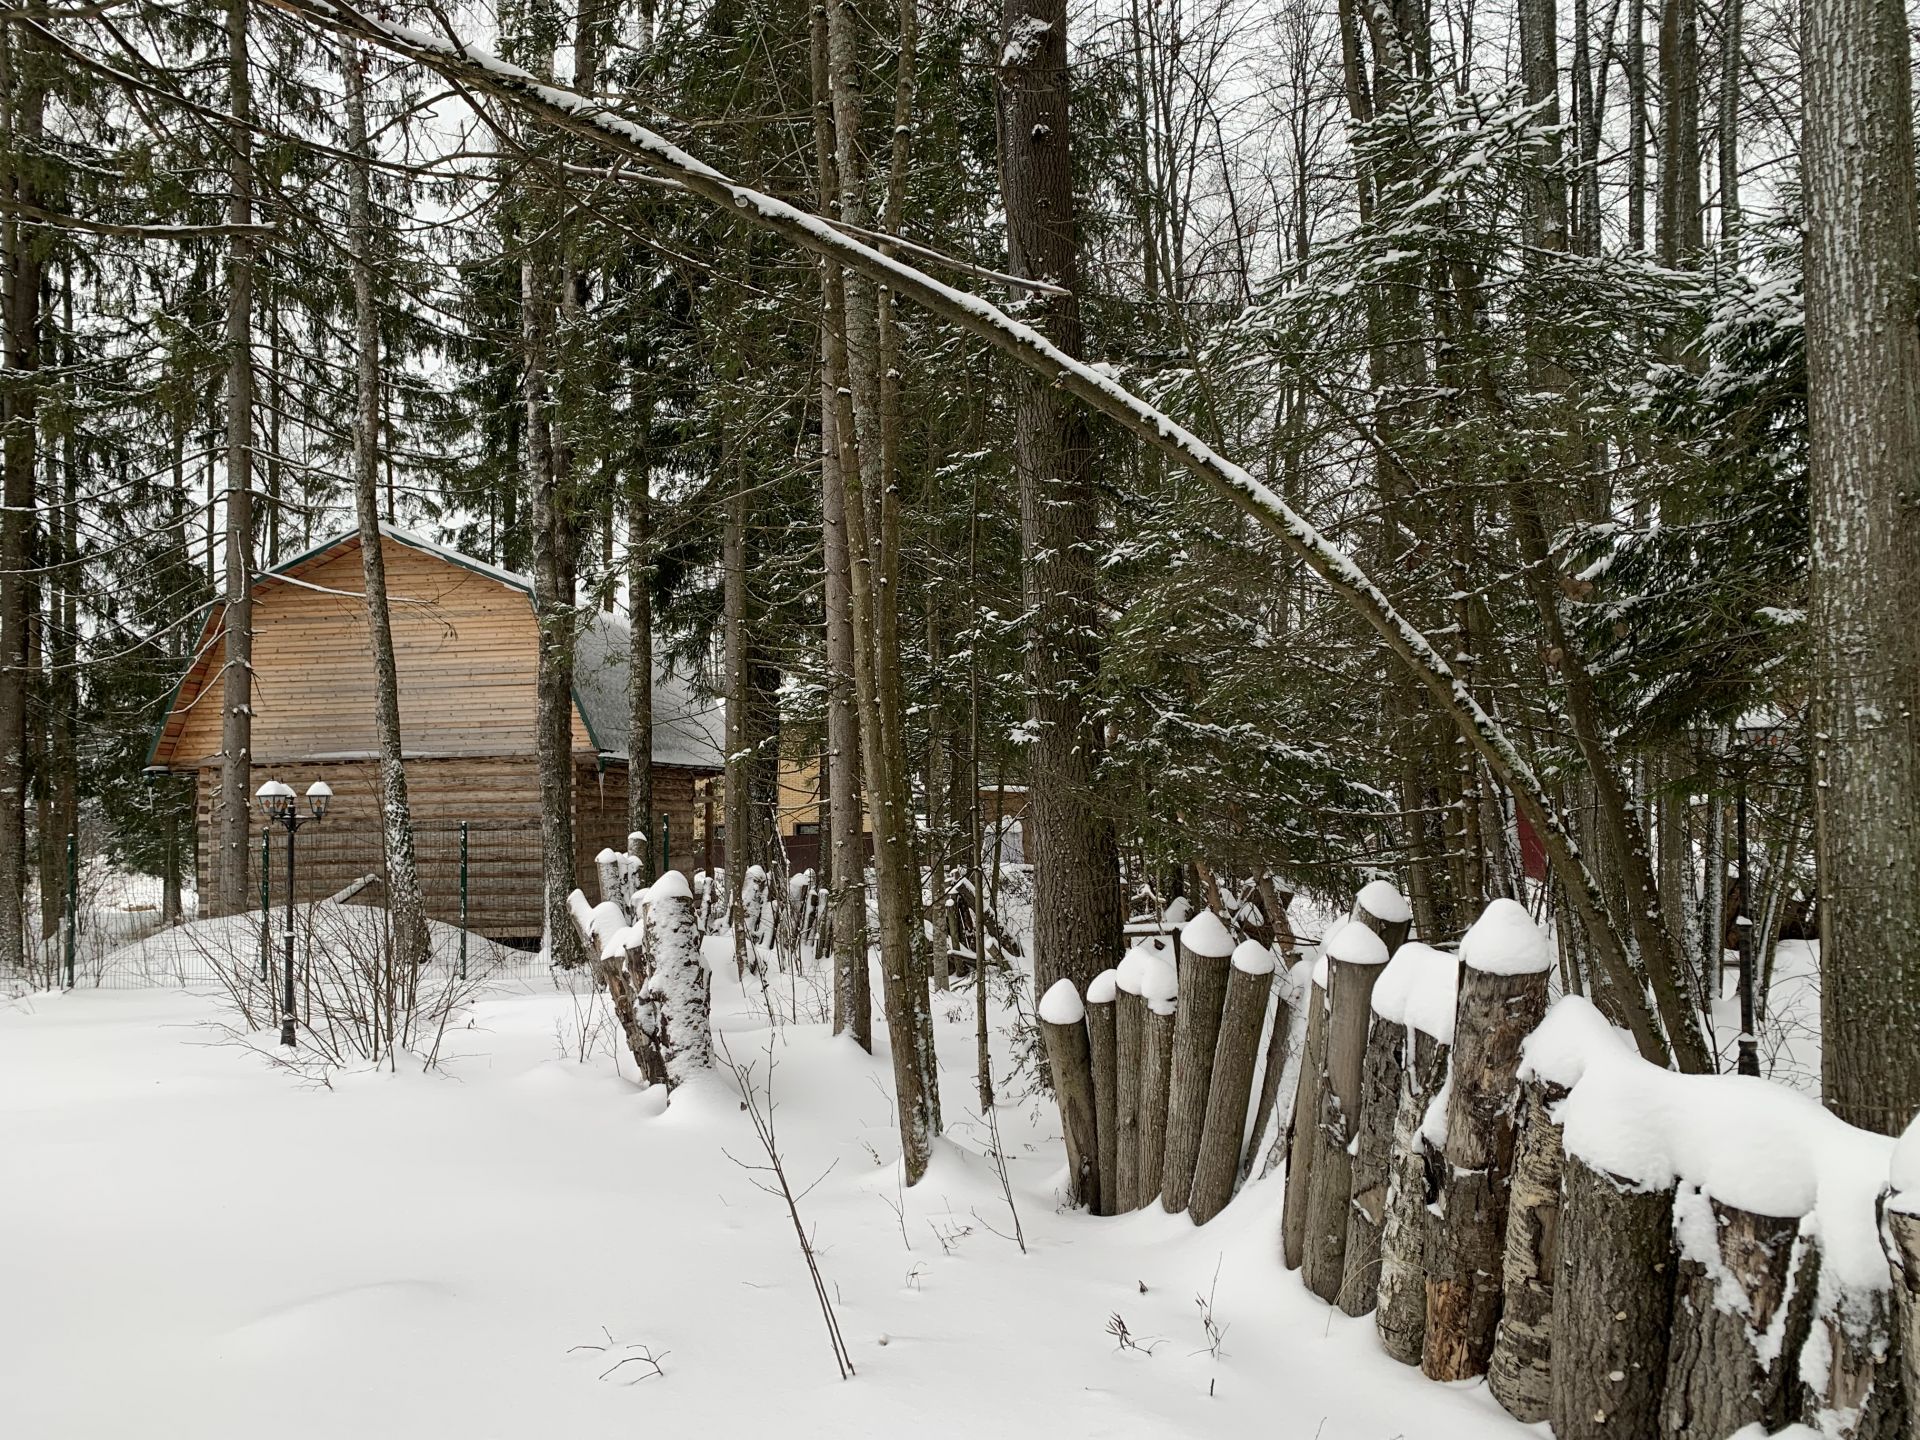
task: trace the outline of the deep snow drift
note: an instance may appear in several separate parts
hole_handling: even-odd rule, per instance
[[[486,994],[449,1040],[442,1073],[334,1073],[328,1086],[304,1079],[221,1037],[213,999],[170,990],[32,996],[0,1012],[0,1433],[12,1437],[561,1437],[616,1434],[1019,1437],[1242,1436],[1271,1440],[1491,1440],[1523,1434],[1479,1386],[1437,1387],[1380,1354],[1370,1321],[1332,1313],[1279,1266],[1279,1180],[1260,1182],[1205,1229],[1155,1210],[1104,1220],[1056,1209],[1065,1169],[1052,1103],[1016,1098],[998,1112],[1028,1254],[1020,1253],[973,1100],[972,1011],[967,992],[936,998],[948,1133],[923,1184],[900,1191],[886,1054],[867,1057],[813,1023],[771,1028],[758,986],[736,987],[723,942],[712,942],[720,1038],[764,1085],[771,1045],[779,1141],[812,1236],[859,1374],[840,1382],[785,1210],[743,1166],[762,1163],[733,1078],[721,1070],[673,1099],[636,1089],[600,1002],[545,986]],[[995,1015],[997,1060],[1007,1066],[1006,1016]],[[1141,1349],[1122,1348],[1108,1327],[1116,1315]],[[1207,1312],[1225,1333],[1215,1356],[1202,1326]],[[809,986],[774,976],[775,987],[803,998]]]

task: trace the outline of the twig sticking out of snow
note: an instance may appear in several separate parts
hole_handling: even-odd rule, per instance
[[[811,1240],[798,1212],[798,1199],[788,1180],[778,1147],[774,1121],[775,1107],[772,1098],[772,1077],[776,1064],[769,1039],[767,1053],[767,1080],[764,1092],[756,1080],[753,1065],[734,1059],[723,1032],[718,1038],[721,1059],[737,1080],[744,1105],[767,1162],[764,1166],[734,1161],[751,1174],[772,1176],[772,1181],[755,1180],[756,1186],[784,1201],[795,1231],[797,1242],[811,1279],[842,1380],[856,1374],[822,1276]]]

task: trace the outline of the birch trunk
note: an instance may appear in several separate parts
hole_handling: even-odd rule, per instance
[[[354,160],[350,168],[348,228],[353,267],[356,404],[354,431],[354,484],[371,657],[375,677],[374,714],[378,750],[386,880],[392,927],[393,962],[408,977],[430,958],[427,920],[418,880],[403,747],[397,678],[377,496],[381,403],[379,328],[372,254],[374,244],[364,58],[358,41],[345,41],[340,58],[346,83],[346,141]]]

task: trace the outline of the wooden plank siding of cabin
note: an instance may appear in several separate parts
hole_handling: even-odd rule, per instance
[[[384,542],[410,799],[424,897],[432,919],[459,920],[458,824],[469,824],[469,927],[492,938],[537,942],[542,929],[539,784],[535,752],[537,629],[524,591],[389,538]],[[268,777],[286,782],[299,795],[320,779],[335,791],[326,821],[302,827],[297,843],[296,904],[322,899],[385,867],[373,710],[374,687],[358,545],[350,545],[298,570],[296,578],[262,577],[255,604],[253,765],[249,793]],[[221,645],[218,638],[185,681],[157,757],[172,769],[196,774],[199,894],[206,917],[218,914],[220,851],[213,837],[219,783]],[[577,880],[597,899],[593,860],[601,849],[627,846],[626,762],[600,760],[577,709],[572,722]],[[669,816],[675,866],[691,871],[699,860],[693,849],[695,770],[654,767],[655,808]],[[256,818],[247,854],[249,905],[258,904],[261,822]],[[273,904],[284,902],[284,833],[274,831],[271,882]],[[382,899],[378,886],[362,898]]]
[[[534,755],[537,630],[527,595],[495,579],[389,539],[384,544],[404,746],[410,757]],[[258,584],[255,603],[253,763],[257,768],[291,760],[372,758],[378,751],[373,712],[374,686],[359,547],[353,544],[288,578],[266,575]],[[169,740],[168,763],[181,770],[210,762],[220,752],[220,673],[225,643],[217,640],[189,678],[181,699],[193,702]],[[593,754],[593,743],[577,711],[572,721],[575,753]]]

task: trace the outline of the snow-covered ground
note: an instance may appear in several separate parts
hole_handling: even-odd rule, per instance
[[[770,1047],[780,1143],[858,1374],[840,1381],[788,1217],[747,1166],[763,1163],[734,1079],[723,1072],[673,1098],[637,1089],[589,999],[545,986],[486,993],[451,1037],[440,1073],[337,1072],[319,1085],[222,1036],[216,999],[170,989],[34,995],[0,1010],[0,1435],[26,1437],[525,1437],[654,1434],[807,1437],[1258,1437],[1262,1440],[1492,1440],[1525,1434],[1478,1386],[1438,1387],[1381,1355],[1368,1321],[1331,1313],[1278,1262],[1279,1180],[1258,1183],[1204,1230],[1155,1211],[1104,1220],[1057,1209],[1064,1162],[1051,1103],[1011,1101],[998,1114],[1027,1254],[1021,1254],[973,1101],[972,1012],[965,992],[937,1003],[947,1135],[925,1182],[901,1192],[887,1064],[808,1024],[771,1029],[760,997],[733,984],[724,942],[712,942],[719,1030],[764,1085]],[[1108,1328],[1117,1315],[1140,1348],[1122,1348]],[[1224,1336],[1213,1354],[1203,1324],[1208,1309]]]

